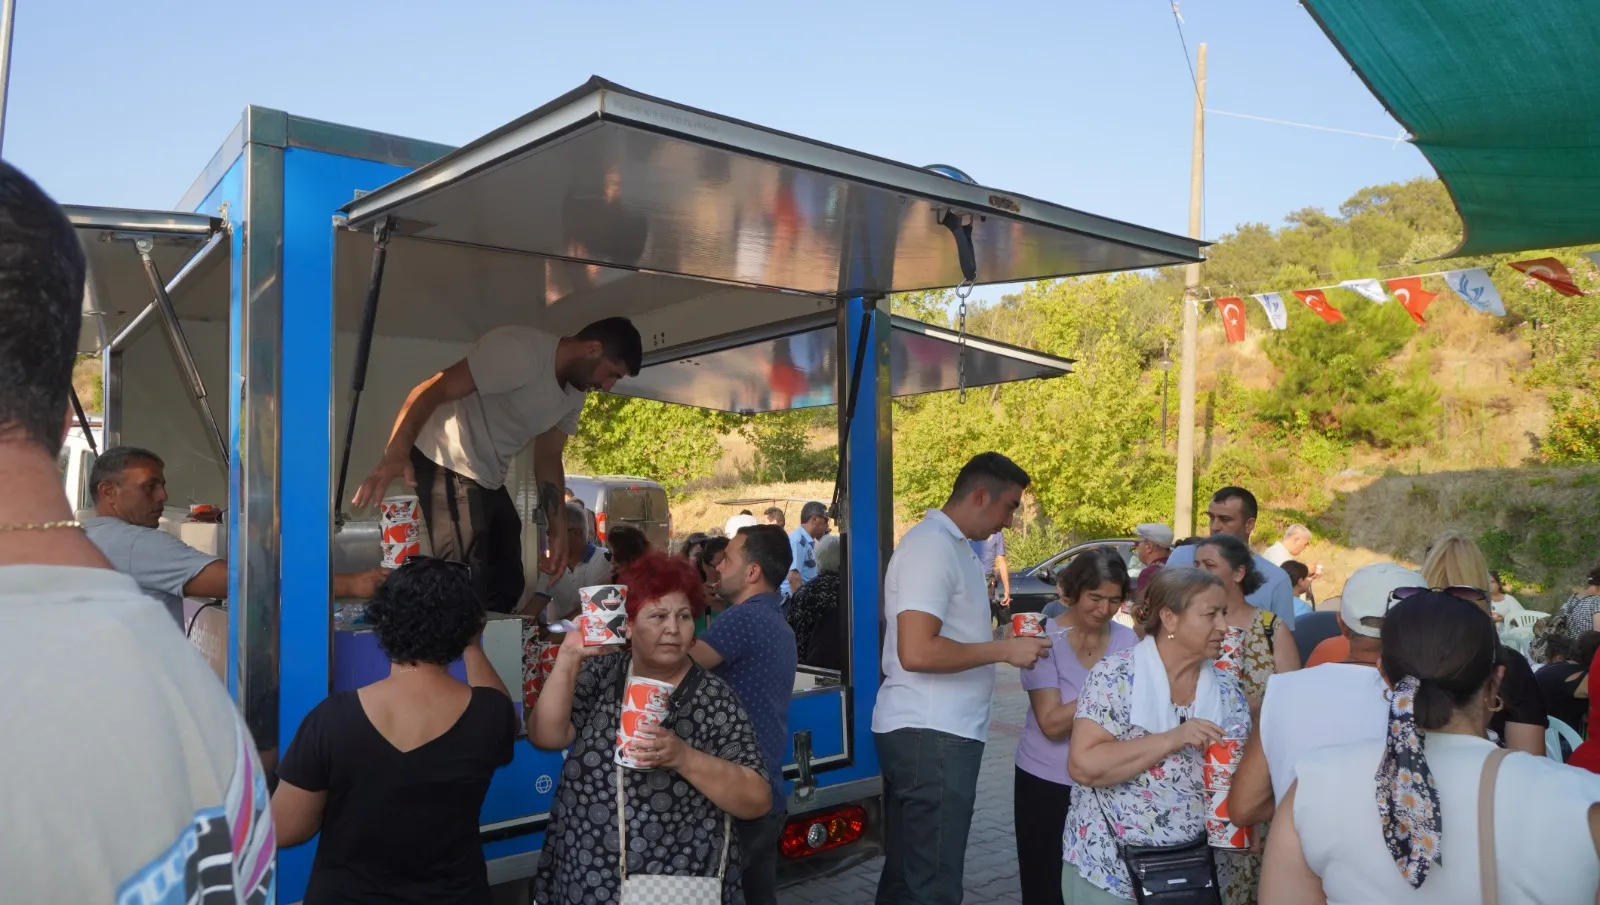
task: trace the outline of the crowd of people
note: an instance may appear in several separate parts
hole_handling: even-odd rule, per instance
[[[14,832],[0,851],[8,898],[20,901],[273,901],[277,850],[319,838],[305,901],[489,902],[479,817],[494,771],[511,760],[519,733],[540,749],[566,752],[531,893],[538,905],[667,901],[776,903],[777,841],[789,804],[782,772],[791,697],[800,669],[837,676],[847,666],[840,547],[824,504],[806,502],[792,531],[781,509],[735,515],[719,537],[697,536],[672,556],[631,526],[614,525],[601,546],[582,503],[540,486],[552,533],[537,582],[524,581],[519,534],[504,514],[506,451],[532,444],[546,466],[576,426],[583,394],[638,370],[638,332],[613,318],[567,337],[499,330],[406,401],[382,461],[356,496],[369,502],[396,478],[415,482],[428,515],[435,556],[415,556],[393,571],[335,577],[334,593],[372,598],[367,617],[391,668],[384,680],[324,699],[298,726],[275,765],[276,792],[228,693],[172,624],[172,599],[215,590],[225,563],[162,548],[156,526],[165,498],[162,458],[148,449],[108,450],[93,476],[94,514],[72,513],[55,477],[84,289],[84,255],[63,211],[15,169],[0,163],[0,476],[0,680],[16,692],[0,698],[0,755],[15,778],[4,797]],[[1001,631],[1010,594],[1003,541],[1031,479],[1016,463],[992,451],[964,463],[943,506],[929,511],[896,545],[882,582],[882,681],[870,719],[883,779],[881,905],[958,903],[1000,663],[1020,670],[1029,708],[1014,760],[1015,841],[1023,905],[1446,902],[1589,903],[1600,885],[1600,744],[1580,740],[1594,719],[1588,679],[1600,647],[1600,566],[1519,653],[1506,634],[1521,612],[1468,536],[1447,530],[1430,545],[1419,571],[1385,561],[1355,571],[1325,611],[1307,610],[1320,570],[1297,563],[1312,537],[1297,525],[1261,554],[1251,548],[1259,504],[1246,488],[1224,487],[1210,499],[1208,536],[1177,541],[1165,525],[1138,525],[1133,564],[1110,547],[1087,551],[1061,569],[1041,635]],[[626,584],[626,646],[590,647],[567,631],[543,690],[518,725],[512,700],[480,644],[490,611],[531,613],[552,630],[577,612],[579,586]],[[613,759],[633,680],[670,686],[659,722],[631,726],[630,767]],[[1549,726],[1574,730],[1569,759],[1545,756]],[[1236,744],[1228,787],[1216,789],[1214,754]],[[1221,815],[1245,842],[1214,847],[1209,828]]]

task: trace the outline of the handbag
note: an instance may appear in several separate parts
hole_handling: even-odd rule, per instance
[[[717,873],[711,877],[648,874],[629,875],[626,864],[627,852],[624,779],[623,769],[620,765],[616,768],[617,784],[620,894],[619,905],[720,905],[723,901],[723,888],[732,834],[731,816],[724,812],[724,839]]]
[[[1535,627],[1535,636],[1529,647],[1529,659],[1534,663],[1548,663],[1548,645],[1551,637],[1570,635],[1568,630],[1571,612],[1578,599],[1577,595],[1573,595],[1558,610],[1553,616]]]
[[[1507,749],[1497,748],[1490,753],[1483,766],[1479,787],[1478,830],[1480,869],[1480,885],[1483,890],[1483,905],[1497,905],[1498,900],[1496,852],[1494,838],[1494,796],[1498,772],[1506,756],[1511,752]]]
[[[1117,832],[1106,811],[1098,789],[1094,789],[1095,799],[1107,827],[1111,831],[1118,854],[1127,870],[1135,901],[1141,905],[1221,905],[1220,884],[1217,877],[1214,854],[1204,829],[1191,841],[1169,845],[1144,845],[1125,842]]]

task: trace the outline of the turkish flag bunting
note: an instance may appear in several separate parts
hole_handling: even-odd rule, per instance
[[[1550,257],[1518,262],[1509,262],[1509,266],[1535,279],[1542,281],[1565,296],[1582,296],[1586,293],[1576,286],[1569,271],[1558,259]]]
[[[1241,299],[1236,297],[1217,298],[1216,305],[1223,321],[1226,336],[1228,343],[1236,343],[1244,341],[1246,337],[1246,317],[1245,308]]]
[[[1344,316],[1327,301],[1324,291],[1319,289],[1311,290],[1296,290],[1292,292],[1317,314],[1328,323],[1339,323],[1345,320]]]
[[[1416,323],[1420,325],[1426,325],[1423,315],[1425,310],[1438,293],[1429,292],[1423,289],[1421,276],[1387,280],[1386,285],[1393,294],[1401,303]]]

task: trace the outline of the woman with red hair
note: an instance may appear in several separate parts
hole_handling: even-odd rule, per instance
[[[695,618],[705,610],[705,589],[697,570],[686,561],[648,552],[618,577],[627,588],[627,648],[582,646],[580,632],[569,633],[528,721],[529,740],[542,750],[567,750],[533,887],[533,899],[543,905],[611,904],[619,901],[623,880],[655,875],[721,878],[724,905],[743,905],[742,858],[729,819],[755,819],[769,813],[772,793],[753,725],[730,686],[690,660]],[[640,769],[624,768],[614,762],[624,691],[631,676],[673,685],[666,717],[654,732],[642,731],[631,751]],[[617,851],[627,851],[625,864],[618,865]]]

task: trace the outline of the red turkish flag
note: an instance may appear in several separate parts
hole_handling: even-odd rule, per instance
[[[1393,295],[1398,299],[1415,322],[1420,325],[1426,324],[1422,314],[1438,293],[1429,292],[1422,289],[1422,277],[1408,277],[1389,280],[1385,283]]]
[[[1518,262],[1509,262],[1509,266],[1535,279],[1542,281],[1564,296],[1582,296],[1586,293],[1576,286],[1569,271],[1558,259],[1550,257]]]
[[[1294,290],[1293,294],[1299,298],[1318,315],[1328,323],[1339,323],[1344,321],[1344,316],[1328,302],[1322,289],[1314,289],[1312,290]]]
[[[1217,298],[1215,303],[1223,321],[1227,342],[1236,343],[1244,341],[1246,337],[1246,311],[1241,299],[1237,297]]]

